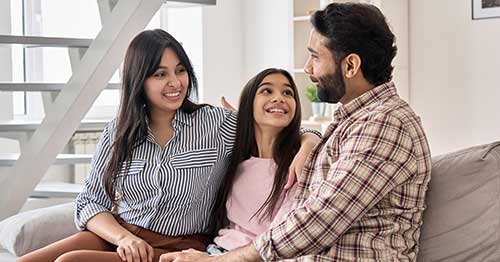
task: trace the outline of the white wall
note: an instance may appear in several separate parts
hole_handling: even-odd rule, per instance
[[[500,140],[500,19],[471,20],[471,1],[441,0],[416,0],[410,2],[410,65],[411,101],[413,106],[422,118],[431,147],[432,153],[434,155],[477,144]]]
[[[393,80],[398,90],[399,95],[408,102],[412,99],[409,96],[410,92],[409,71],[409,32],[408,34],[409,24],[408,9],[410,0],[379,0],[377,4],[385,16],[392,30],[396,37],[396,44],[398,48],[397,54],[393,62],[394,69],[393,74]]]
[[[199,101],[216,105],[220,105],[220,96],[224,95],[235,105],[237,102],[243,81],[244,64],[243,45],[242,4],[242,0],[217,0],[217,5],[203,7],[202,15],[203,27],[203,71],[204,97]]]
[[[217,5],[203,8],[203,53],[204,96],[202,101],[210,104],[219,105],[221,95],[226,96],[233,105],[237,105],[240,92],[246,82],[260,71],[268,67],[290,68],[291,42],[289,38],[291,33],[290,20],[291,13],[289,0],[254,0],[250,1],[238,0],[217,0]]]
[[[275,0],[271,1],[265,0],[253,0],[251,1],[244,1],[243,8],[244,12],[243,27],[244,32],[243,39],[245,65],[244,76],[245,82],[262,70],[269,67],[275,67],[288,70],[292,67],[290,65],[292,50],[290,37],[292,33],[291,28],[291,1],[287,0]]]

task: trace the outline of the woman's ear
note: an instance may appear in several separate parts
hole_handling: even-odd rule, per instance
[[[346,56],[346,58],[344,60],[345,66],[344,64],[345,72],[345,77],[348,78],[352,78],[357,75],[360,70],[361,66],[361,59],[357,54],[353,53]]]

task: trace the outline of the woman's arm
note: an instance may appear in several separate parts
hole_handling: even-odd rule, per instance
[[[132,262],[141,262],[152,261],[153,252],[151,247],[141,239],[137,238],[130,232],[121,226],[111,213],[113,203],[104,191],[103,175],[106,165],[111,153],[111,147],[114,135],[114,120],[105,129],[102,134],[92,161],[90,174],[86,180],[84,190],[78,196],[75,202],[75,221],[78,228],[82,231],[86,229],[94,233],[111,244],[118,246],[117,251],[122,260]]]
[[[110,212],[101,212],[88,221],[86,226],[88,230],[96,234],[103,239],[112,244],[117,246],[117,252],[123,261],[144,262],[152,262],[154,255],[154,250],[149,244],[142,239],[136,236],[120,225]]]

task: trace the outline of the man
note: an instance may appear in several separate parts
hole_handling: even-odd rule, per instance
[[[394,38],[382,14],[376,7],[363,4],[346,4],[332,3],[324,10],[316,12],[311,19],[314,28],[311,32],[308,47],[310,55],[304,69],[318,88],[318,98],[325,102],[342,104],[334,114],[334,119],[319,144],[312,153],[299,181],[295,208],[284,222],[256,238],[252,244],[215,257],[206,257],[199,253],[187,252],[166,255],[162,261],[269,261],[292,259],[303,261],[416,261],[425,195],[430,178],[431,161],[429,148],[419,118],[397,94],[395,85],[391,81],[393,68],[391,63],[396,53]]]

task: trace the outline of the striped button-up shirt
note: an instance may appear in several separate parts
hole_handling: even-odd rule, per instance
[[[295,207],[284,222],[260,236],[254,241],[254,245],[266,261],[294,258],[299,261],[415,261],[418,250],[418,243],[422,221],[422,214],[425,207],[424,199],[430,178],[431,163],[429,147],[419,118],[406,103],[396,94],[396,89],[392,83],[387,83],[370,90],[338,109],[334,115],[334,119],[320,143],[313,151],[306,164],[303,173],[298,182]]]
[[[116,177],[116,191],[122,196],[118,202],[117,214],[126,222],[166,235],[175,236],[208,232],[211,211],[218,190],[226,171],[236,132],[236,113],[218,107],[204,106],[190,115],[178,109],[172,123],[174,130],[173,136],[162,149],[149,129],[146,141],[132,151],[132,159],[128,172],[119,171]],[[111,154],[111,146],[116,133],[114,120],[103,131],[91,164],[91,172],[86,180],[84,189],[76,201],[75,221],[78,228],[83,231],[87,222],[98,213],[109,212],[113,204],[105,192],[102,179],[105,168]]]

